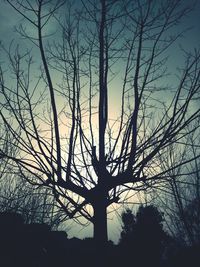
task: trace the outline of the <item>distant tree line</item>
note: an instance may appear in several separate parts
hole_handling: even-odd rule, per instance
[[[192,246],[185,247],[167,233],[163,226],[164,218],[163,214],[153,205],[146,206],[140,206],[136,214],[136,216],[130,209],[126,209],[121,216],[122,225],[121,236],[118,244],[114,245],[112,241],[108,241],[104,248],[100,251],[93,238],[86,238],[83,240],[76,238],[69,239],[66,232],[62,231],[53,231],[49,225],[42,223],[25,223],[22,215],[12,212],[0,212],[0,234],[1,238],[0,247],[0,265],[8,267],[17,266],[23,267],[27,266],[36,267],[71,266],[96,267],[95,259],[100,256],[104,258],[105,266],[115,267],[126,266],[150,266],[161,267],[198,266],[200,259],[199,251],[200,247],[200,243]]]

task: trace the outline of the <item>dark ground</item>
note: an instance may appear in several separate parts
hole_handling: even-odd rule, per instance
[[[109,242],[102,248],[98,248],[92,239],[81,240],[76,238],[68,239],[67,234],[61,231],[51,231],[47,225],[37,224],[24,225],[22,219],[19,215],[6,213],[0,215],[0,267],[56,267],[63,266],[84,267],[107,266],[111,267],[132,266],[147,267],[145,266],[164,267],[200,267],[200,246],[178,248],[170,246],[174,248],[169,249],[170,245],[165,249],[165,254],[159,255],[157,250],[153,245],[144,242],[140,244],[127,244],[115,245],[111,242]]]

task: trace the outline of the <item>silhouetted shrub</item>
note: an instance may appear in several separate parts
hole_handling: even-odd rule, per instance
[[[64,250],[59,255],[55,253],[63,245],[64,241],[61,245],[59,238],[55,238],[55,234],[48,225],[44,224],[35,223],[31,224],[24,224],[22,216],[16,213],[8,212],[0,213],[0,266],[5,267],[28,267],[45,267],[56,266],[55,262],[59,262],[59,260],[63,259],[61,256]],[[57,259],[52,266],[51,259]],[[59,236],[60,232],[56,232],[56,236]],[[66,241],[67,240],[67,236],[65,232]],[[55,257],[51,256],[55,254]]]
[[[136,264],[139,264],[139,266],[143,266],[147,264],[151,264],[155,266],[159,265],[161,261],[161,257],[168,239],[168,236],[163,229],[162,220],[163,222],[163,214],[159,212],[157,208],[152,205],[148,206],[140,206],[135,217],[130,210],[126,210],[122,215],[122,220],[123,224],[122,229],[120,242],[120,246],[122,250],[122,254],[125,259],[130,262],[131,261]]]

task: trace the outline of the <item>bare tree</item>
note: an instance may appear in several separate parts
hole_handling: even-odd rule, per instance
[[[199,157],[198,159],[199,151],[199,128],[198,130],[199,121],[197,121],[197,125],[192,128],[197,130],[187,135],[187,141],[186,139],[184,149],[181,154],[175,145],[171,146],[170,151],[168,155],[165,159],[161,157],[161,169],[166,170],[172,169],[171,171],[168,172],[170,178],[163,188],[162,186],[161,190],[163,190],[162,198],[157,195],[157,202],[160,202],[160,204],[168,214],[167,218],[168,226],[175,237],[181,240],[182,243],[193,245],[199,243],[200,204],[199,192],[200,188]],[[178,162],[181,162],[190,159],[190,158],[195,159],[187,164],[183,164],[178,168],[174,169],[171,167]],[[190,130],[188,128],[188,133]]]
[[[9,150],[9,154],[11,154],[11,150],[12,146],[10,146],[10,142],[8,141],[10,136],[9,132],[6,131],[6,129],[4,129],[3,124],[0,124],[0,145],[1,149],[0,158],[0,180],[3,177],[6,171],[6,167],[8,162],[8,158],[5,157],[5,154],[8,154],[8,150]]]
[[[0,184],[0,212],[9,212],[21,214],[25,224],[36,223],[45,224],[49,225],[53,229],[57,229],[65,219],[65,214],[61,211],[57,205],[56,201],[48,188],[36,188],[31,185],[26,181],[22,179],[16,175],[10,175],[6,175],[1,179]]]
[[[2,65],[0,78],[1,90],[1,99],[0,114],[1,122],[10,134],[20,152],[15,156],[0,150],[1,154],[9,159],[12,163],[31,184],[51,188],[55,198],[68,217],[78,220],[84,218],[94,224],[94,237],[99,244],[107,240],[107,217],[108,207],[115,203],[121,204],[127,201],[133,201],[133,193],[165,183],[169,177],[168,170],[160,169],[160,155],[167,155],[169,147],[174,144],[184,150],[186,130],[199,116],[200,108],[194,103],[199,91],[199,69],[200,53],[196,50],[192,53],[185,53],[185,59],[176,78],[172,76],[167,77],[167,53],[168,49],[173,46],[182,32],[177,34],[174,28],[191,9],[183,6],[183,0],[156,1],[124,1],[100,0],[71,2],[42,0],[28,1],[5,1],[17,11],[29,25],[27,29],[23,23],[16,29],[25,40],[27,45],[32,44],[33,49],[26,51],[12,45],[8,48],[2,47],[10,63],[10,69],[6,71]],[[169,169],[174,170],[200,156],[196,154],[194,157],[177,162]],[[172,85],[166,85],[167,78],[172,81]],[[51,30],[56,28],[53,37]],[[190,133],[194,130],[191,126]]]

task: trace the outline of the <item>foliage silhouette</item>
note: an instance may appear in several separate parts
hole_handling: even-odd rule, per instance
[[[51,231],[48,225],[40,224],[24,224],[21,215],[13,213],[0,213],[0,235],[1,239],[0,246],[0,266],[5,267],[53,267],[57,266],[90,267],[109,267],[134,266],[185,267],[190,266],[197,267],[200,259],[199,250],[200,246],[182,248],[172,255],[171,255],[164,261],[160,257],[160,246],[158,249],[158,244],[163,246],[166,241],[166,234],[162,228],[162,216],[155,207],[151,206],[141,207],[137,213],[136,220],[132,220],[133,217],[130,210],[126,211],[123,216],[123,222],[127,223],[128,227],[123,226],[123,234],[119,245],[115,245],[111,242],[108,242],[103,249],[98,247],[94,238],[87,238],[83,240],[76,238],[68,239],[66,233],[59,231]],[[97,263],[96,258],[103,258],[104,266],[101,260]],[[134,227],[130,226],[130,221],[134,221]],[[154,235],[155,239],[153,241],[153,233],[158,237]],[[131,239],[126,237],[131,235]]]
[[[109,263],[109,259],[111,260],[110,252],[113,252],[113,243],[108,243],[103,251],[99,251],[94,240],[90,238],[83,240],[76,238],[68,239],[66,233],[61,231],[52,231],[48,225],[35,223],[29,224],[25,224],[21,215],[13,212],[4,212],[0,214],[0,235],[1,239],[0,246],[0,266],[5,267],[44,267],[67,266],[72,266],[76,267],[80,266],[87,267],[97,266],[95,263],[95,257],[101,256],[103,258],[107,257],[105,262]],[[107,264],[104,266],[111,266],[113,265]],[[111,259],[114,265],[115,260]]]
[[[133,261],[141,266],[145,266],[147,263],[151,266],[158,266],[160,265],[163,253],[168,241],[169,237],[167,233],[163,229],[163,224],[162,226],[163,218],[163,214],[159,212],[157,208],[152,205],[147,206],[140,206],[135,217],[129,209],[122,213],[122,230],[121,234],[120,245],[124,252],[128,261],[130,261],[130,256]]]

